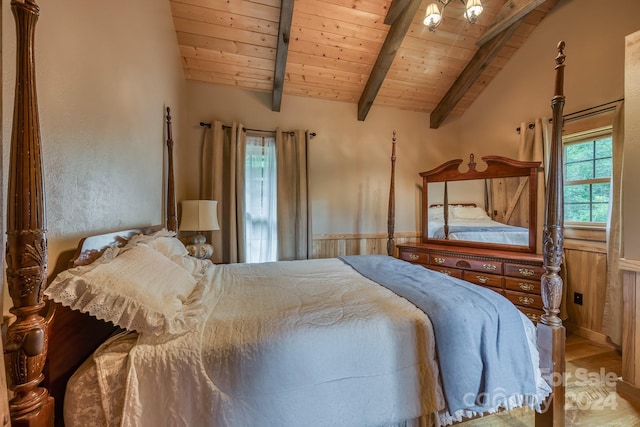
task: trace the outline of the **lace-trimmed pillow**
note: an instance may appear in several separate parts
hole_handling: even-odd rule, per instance
[[[90,265],[73,268],[59,274],[44,293],[53,300],[71,308],[113,323],[123,328],[156,335],[165,334],[179,334],[191,329],[192,323],[202,307],[200,303],[203,286],[189,272],[160,253],[144,245],[136,245],[125,250],[109,249],[95,262]]]

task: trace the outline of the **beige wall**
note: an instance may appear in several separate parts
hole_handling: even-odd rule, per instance
[[[185,113],[184,79],[168,1],[154,0],[118,1],[85,1],[57,0],[40,2],[41,13],[36,29],[36,71],[45,176],[50,271],[56,262],[60,252],[74,247],[80,237],[95,232],[158,223],[162,220],[163,186],[162,165],[164,149],[164,105],[173,107],[177,138],[182,133],[180,124]],[[3,1],[2,59],[3,63],[3,153],[5,166],[8,159],[15,76],[15,27],[8,1]]]

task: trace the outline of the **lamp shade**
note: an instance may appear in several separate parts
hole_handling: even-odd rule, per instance
[[[181,202],[182,212],[180,224],[180,231],[202,231],[219,230],[219,226],[217,218],[217,201],[209,200],[185,200]]]

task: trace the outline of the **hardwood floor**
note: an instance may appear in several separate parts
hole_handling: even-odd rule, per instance
[[[623,427],[640,426],[640,408],[637,408],[615,393],[615,381],[621,374],[621,355],[610,347],[604,346],[574,335],[568,335],[566,346],[566,368],[568,375],[566,393],[566,426],[598,426]],[[465,427],[483,427],[512,426],[523,427],[534,426],[534,412],[527,408],[503,412],[493,415],[475,419],[457,424]]]

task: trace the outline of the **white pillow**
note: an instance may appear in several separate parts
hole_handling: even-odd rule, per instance
[[[131,247],[139,245],[144,245],[160,253],[180,266],[199,279],[213,263],[209,259],[204,260],[198,259],[191,256],[182,241],[177,238],[176,233],[163,229],[155,233],[148,235],[137,235],[130,239],[125,248]]]
[[[452,210],[452,218],[455,219],[478,220],[490,220],[490,218],[487,214],[482,208],[474,206],[455,206]]]
[[[111,322],[123,328],[156,335],[181,333],[190,329],[192,320],[202,308],[200,301],[202,287],[190,273],[160,253],[144,245],[136,245],[128,248],[110,248],[95,262],[87,266],[77,267],[60,273],[44,292],[49,298],[73,309],[88,313],[100,319]]]
[[[436,206],[434,207],[429,207],[428,210],[428,218],[431,220],[442,220],[444,216],[444,210],[443,206]]]
[[[186,256],[189,254],[184,244],[176,237],[163,236],[159,236],[152,240],[145,242],[146,245],[162,254],[168,258],[171,258],[179,256]]]

